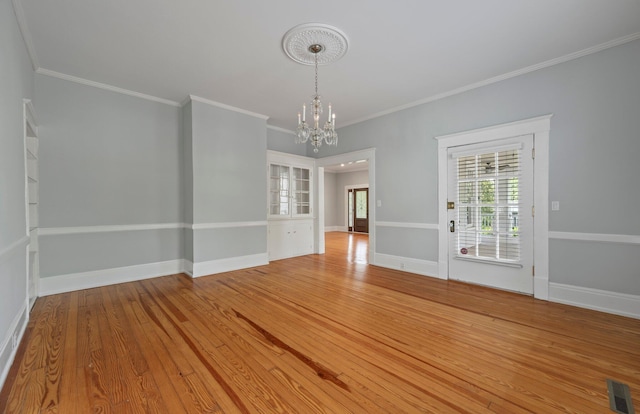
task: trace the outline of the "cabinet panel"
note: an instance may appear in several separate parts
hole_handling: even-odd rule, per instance
[[[313,220],[278,220],[269,222],[268,246],[269,254],[269,260],[276,260],[313,253]]]

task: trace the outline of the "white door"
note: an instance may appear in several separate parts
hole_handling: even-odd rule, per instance
[[[533,294],[533,222],[534,218],[533,201],[533,134],[518,137],[448,148],[448,191],[449,253],[448,258],[449,278],[528,294]]]

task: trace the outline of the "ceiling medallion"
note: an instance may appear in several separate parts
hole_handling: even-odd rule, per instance
[[[335,27],[323,24],[309,23],[297,26],[288,31],[283,38],[282,45],[283,49],[289,58],[298,63],[305,65],[315,65],[315,93],[312,97],[310,108],[313,121],[310,126],[306,121],[306,104],[303,104],[302,113],[298,113],[298,124],[296,132],[296,143],[305,143],[310,140],[314,148],[314,152],[318,152],[320,146],[324,143],[328,145],[337,146],[338,136],[335,130],[335,115],[332,111],[332,105],[328,104],[329,114],[323,128],[320,127],[320,115],[324,112],[318,91],[318,65],[325,65],[340,59],[346,52],[348,48],[348,41],[345,34]]]

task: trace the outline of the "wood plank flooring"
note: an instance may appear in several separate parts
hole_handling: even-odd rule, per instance
[[[526,296],[415,275],[367,265],[367,235],[327,234],[327,255],[314,255],[273,262],[267,266],[193,279],[183,274],[38,298],[16,361],[0,394],[0,412],[9,413],[349,413],[452,413],[608,413],[607,377],[629,384],[636,409],[640,409],[640,321],[541,301]]]

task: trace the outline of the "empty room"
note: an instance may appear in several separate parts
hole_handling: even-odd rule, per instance
[[[339,1],[84,1],[0,0],[0,413],[634,413],[640,406],[640,31],[640,4],[637,0]]]

